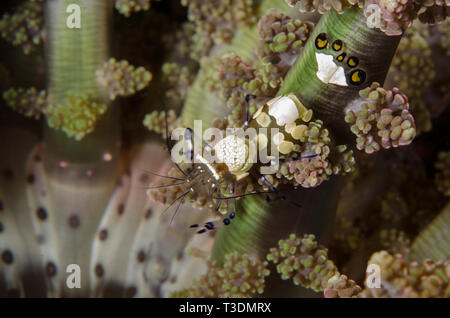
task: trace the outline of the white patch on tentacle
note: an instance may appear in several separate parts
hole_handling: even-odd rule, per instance
[[[323,82],[327,84],[333,84],[341,86],[348,86],[345,76],[344,68],[335,64],[333,60],[334,56],[321,53],[315,53],[318,66],[318,70],[316,74],[319,79]]]
[[[285,96],[280,98],[274,103],[270,107],[268,113],[275,118],[278,126],[283,126],[287,124],[293,123],[299,116],[299,112],[296,103],[290,98]]]

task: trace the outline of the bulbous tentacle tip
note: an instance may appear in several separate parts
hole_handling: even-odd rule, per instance
[[[12,88],[4,92],[3,93],[3,99],[6,101],[7,105],[17,112],[24,115],[26,117],[31,117],[35,119],[40,119],[42,114],[47,106],[47,94],[45,90],[38,91],[33,86],[32,88],[26,89],[20,88],[16,89]]]
[[[123,15],[129,18],[131,14],[134,13],[142,11],[147,11],[149,10],[151,5],[151,1],[149,0],[115,0],[115,8]]]
[[[368,278],[373,273],[378,274],[375,287],[373,279],[366,279],[365,284],[366,286],[362,292],[358,294],[358,297],[442,297],[447,298],[449,291],[448,287],[449,283],[450,265],[447,260],[430,261],[420,262],[407,262],[401,254],[392,255],[385,251],[380,251],[373,254],[369,260],[367,265],[372,269],[367,271]]]
[[[166,125],[166,119],[168,125],[167,129],[169,133],[175,129],[181,126],[181,118],[177,117],[177,116],[174,110],[163,111],[159,111],[155,110],[144,117],[143,124],[148,130],[161,134],[165,135]],[[164,136],[166,139],[170,137]]]
[[[0,20],[0,33],[3,38],[15,46],[21,46],[25,54],[28,54],[35,50],[38,45],[46,38],[44,27],[44,22],[43,5],[42,1],[27,1],[17,8],[13,14],[5,13]]]
[[[240,254],[237,252],[226,254],[224,264],[221,266],[214,262],[207,262],[208,269],[207,273],[200,277],[200,279],[194,282],[191,287],[171,294],[171,297],[218,297],[222,298],[235,297],[253,297],[264,292],[265,286],[265,279],[270,273],[267,267],[268,263],[265,261],[261,261],[254,257],[247,254]]]
[[[436,163],[435,162],[435,167],[438,171],[435,176],[435,183],[439,191],[445,195],[450,197],[450,151],[443,151],[438,154],[438,159]]]
[[[394,147],[409,145],[416,135],[415,120],[409,110],[408,98],[397,88],[390,90],[386,90],[380,87],[379,83],[372,83],[371,86],[360,91],[360,99],[358,99],[346,108],[345,122],[350,125],[351,132],[356,135],[357,148],[364,151],[369,154],[379,151],[381,148],[388,149]]]
[[[327,253],[327,249],[318,245],[314,235],[310,234],[305,234],[302,238],[298,237],[294,234],[290,234],[289,238],[280,240],[277,247],[270,249],[270,253],[266,257],[268,261],[275,264],[278,272],[283,280],[291,279],[295,285],[300,285],[307,288],[310,288],[316,291],[323,291],[327,286],[329,279],[339,272],[332,261],[328,259]]]
[[[112,57],[111,59],[104,63],[102,67],[96,72],[97,79],[100,85],[105,89],[111,100],[115,100],[119,96],[131,96],[147,87],[152,79],[152,74],[143,67],[136,68],[127,61],[126,60],[118,61]]]
[[[403,34],[407,29],[411,27],[413,21],[417,16],[417,6],[415,1],[407,0],[369,0],[367,5],[372,5],[373,10],[366,10],[366,16],[370,19],[374,16],[373,22],[374,26],[389,36],[398,36]]]
[[[344,9],[354,6],[357,6],[361,8],[365,5],[363,0],[284,0],[288,5],[292,7],[298,6],[299,11],[303,13],[314,12],[318,11],[321,15],[331,10],[335,10],[339,13],[343,13]]]
[[[350,279],[345,275],[341,274],[342,275],[336,274],[328,280],[327,285],[323,293],[325,298],[350,298],[355,296],[361,291],[361,287],[354,281]]]
[[[46,116],[49,127],[56,129],[62,130],[69,138],[73,138],[78,141],[82,140],[86,135],[92,133],[98,120],[107,110],[107,105],[99,102],[91,97],[90,95],[81,93],[75,94],[68,91],[65,103],[59,105],[49,104],[43,111]]]

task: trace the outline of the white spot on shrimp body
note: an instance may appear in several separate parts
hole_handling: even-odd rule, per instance
[[[275,118],[278,126],[283,126],[287,124],[293,123],[299,116],[299,112],[296,103],[289,97],[283,96],[270,106],[268,113]]]
[[[219,162],[225,163],[228,167],[231,172],[237,172],[242,170],[246,165],[248,154],[248,148],[245,142],[245,140],[234,135],[228,136],[218,142],[215,146],[216,155]]]
[[[327,84],[333,84],[341,86],[348,86],[345,75],[344,68],[335,64],[333,60],[333,56],[331,55],[320,53],[315,53],[318,66],[318,70],[316,74],[319,79],[323,82]]]

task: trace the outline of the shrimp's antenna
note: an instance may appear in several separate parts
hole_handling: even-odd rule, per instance
[[[247,193],[239,195],[232,196],[226,197],[212,197],[213,199],[224,200],[239,198],[244,197],[249,195],[266,194],[274,193],[276,191],[258,191],[260,192],[255,192]]]
[[[189,133],[189,139],[191,147],[190,151],[190,157],[189,159],[192,163],[190,168],[188,168],[188,173],[192,172],[193,171],[195,167],[194,158],[194,147],[191,145],[193,144],[192,139],[193,132],[191,128],[186,128],[186,132],[187,130]],[[186,139],[188,138],[185,133],[185,137]]]
[[[286,198],[286,195],[285,195],[278,189],[263,175],[261,178],[262,178],[264,182],[270,186],[275,193],[278,193],[282,196],[278,196],[277,199],[281,199],[286,201],[292,204],[297,207],[302,208],[302,206],[301,204]],[[270,198],[266,198],[269,199],[266,201],[270,201]]]
[[[184,197],[191,191],[189,190],[190,191],[185,192],[180,199],[176,209],[173,215],[169,224],[170,225],[171,225],[180,207]]]
[[[188,181],[185,180],[184,182],[169,184],[162,185],[149,187],[145,187],[145,189],[155,189],[169,187],[180,185],[187,183]]]
[[[184,198],[184,196],[185,196],[192,191],[190,188],[189,190],[182,194],[172,201],[168,207],[161,213],[161,218],[162,216],[174,203],[180,199]]]
[[[165,122],[165,129],[166,137],[165,135],[166,146],[169,153],[170,158],[171,156],[171,154],[169,142],[168,125],[167,117],[167,113],[165,110],[164,114]],[[180,172],[187,178],[188,176],[175,161],[172,160],[172,161]]]
[[[255,98],[258,96],[254,95],[248,94],[245,96],[246,108],[246,121],[244,122],[244,126],[247,127],[250,123],[251,119],[249,117],[249,101],[251,96],[251,98]]]
[[[250,123],[253,118],[254,117],[250,118],[249,109],[249,104],[250,98],[256,99],[259,96],[251,94],[247,94],[245,97],[246,107],[246,121],[244,122],[244,126],[247,127],[248,127]],[[273,96],[261,96],[259,97],[265,98],[273,98]]]
[[[213,230],[217,229],[222,226],[227,226],[231,224],[231,220],[235,218],[235,214],[234,210],[235,200],[233,200],[229,206],[229,211],[228,216],[221,220],[223,222],[220,222],[220,220],[209,221],[205,223],[201,229],[197,231],[197,234],[201,234],[206,232],[209,230]],[[200,224],[193,224],[189,227],[192,228],[198,228]]]
[[[169,179],[181,181],[185,180],[186,179],[179,178],[168,176],[158,174],[147,170],[142,170],[146,173],[156,176]]]
[[[149,187],[144,187],[144,189],[154,189],[170,187],[180,185],[191,182],[192,181],[200,175],[202,174],[200,173],[197,174],[193,176],[193,177],[189,179],[190,178],[184,179],[179,179],[183,181],[183,182],[162,185]]]

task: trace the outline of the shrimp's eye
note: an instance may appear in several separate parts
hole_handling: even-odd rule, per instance
[[[316,37],[315,41],[315,45],[318,50],[322,49],[326,48],[326,47],[328,43],[328,35],[325,33],[321,33]]]

